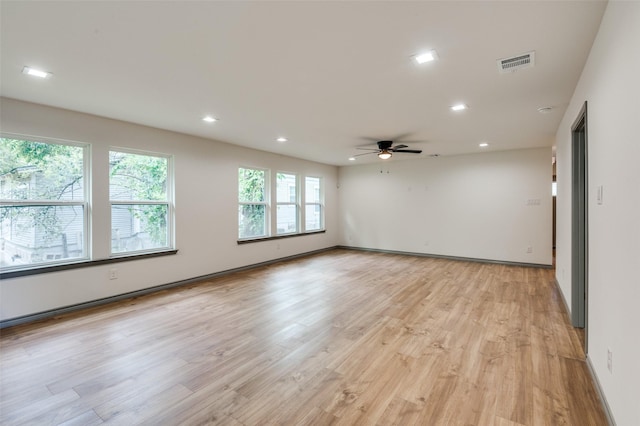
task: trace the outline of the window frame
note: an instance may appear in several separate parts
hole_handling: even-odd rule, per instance
[[[175,250],[175,212],[174,189],[175,185],[174,166],[174,155],[151,151],[135,149],[117,146],[110,146],[108,149],[108,158],[109,160],[112,152],[142,156],[162,158],[167,161],[166,168],[166,200],[112,200],[110,192],[111,188],[110,175],[108,181],[108,189],[109,195],[108,199],[109,209],[109,258],[123,258],[147,254],[158,253],[162,253]],[[165,246],[147,249],[123,251],[124,252],[113,252],[113,219],[112,214],[114,206],[127,206],[125,205],[138,206],[143,206],[166,205],[167,223],[167,241]]]
[[[276,189],[275,198],[275,204],[276,232],[276,236],[292,235],[299,234],[301,229],[300,222],[301,213],[300,212],[300,182],[299,175],[291,172],[277,171],[276,174],[276,180],[275,185]],[[280,233],[277,226],[278,220],[278,208],[281,206],[295,206],[295,215],[296,225],[294,231],[284,232]],[[282,202],[278,201],[278,187],[279,177],[278,179],[279,174],[295,177],[295,200],[293,201]],[[290,200],[291,193],[288,188],[287,192]]]
[[[255,236],[245,237],[240,237],[240,224],[239,217],[236,215],[237,221],[236,228],[238,241],[248,241],[264,239],[271,237],[271,220],[270,185],[270,170],[264,168],[249,166],[241,166],[243,165],[237,167],[236,172],[236,185],[238,209],[242,206],[253,205],[260,205],[264,207],[264,234]],[[239,175],[241,169],[248,170],[262,171],[264,173],[263,178],[264,179],[263,186],[264,190],[263,201],[240,201],[240,180]]]
[[[239,222],[237,223],[238,235],[237,244],[241,245],[250,243],[268,241],[307,235],[326,233],[325,216],[324,191],[325,177],[316,175],[308,175],[301,173],[279,171],[275,172],[276,179],[271,181],[272,170],[267,168],[257,167],[240,166],[236,170],[244,169],[259,170],[265,172],[265,201],[260,203],[256,202],[239,202],[239,205],[246,204],[259,204],[264,205],[266,226],[270,228],[266,230],[265,235],[259,236],[239,238]],[[281,173],[283,174],[294,175],[296,179],[297,227],[297,232],[277,233],[277,210],[278,205],[293,205],[293,202],[278,202],[277,193],[277,175]],[[306,229],[306,206],[319,205],[320,213],[320,228]],[[317,179],[319,184],[319,201],[306,202],[306,178]],[[270,232],[272,229],[276,229],[275,235]],[[239,192],[239,180],[236,187]]]
[[[325,219],[324,196],[324,181],[323,177],[319,176],[311,175],[305,175],[305,181],[304,194],[305,198],[304,203],[304,233],[309,233],[320,232],[325,231]],[[307,219],[306,214],[308,206],[318,206],[320,210],[320,216],[319,218],[320,224],[319,228],[309,229],[307,227]],[[318,179],[319,192],[318,196],[319,202],[310,202],[306,199],[307,189],[307,179]]]
[[[57,200],[35,199],[22,200],[0,199],[0,206],[7,208],[52,207],[82,207],[82,255],[78,257],[59,259],[46,260],[14,266],[3,266],[1,272],[2,279],[8,274],[15,274],[19,275],[28,274],[39,269],[57,267],[87,262],[92,256],[91,213],[91,193],[90,189],[92,184],[90,164],[91,153],[91,145],[87,143],[54,138],[19,134],[7,132],[0,132],[0,139],[10,139],[52,145],[58,145],[82,148],[82,200]]]

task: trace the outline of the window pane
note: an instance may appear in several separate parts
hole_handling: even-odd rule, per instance
[[[260,170],[239,168],[239,202],[264,202],[266,198],[265,195],[265,170]]]
[[[322,230],[322,206],[318,204],[314,205],[306,205],[305,212],[305,231]]]
[[[320,178],[312,177],[305,177],[305,203],[321,203],[321,189],[320,191],[321,180]]]
[[[0,198],[7,200],[45,200],[68,201],[80,201],[84,200],[83,175],[83,158],[84,148],[76,146],[62,145],[4,138],[0,138]]]
[[[297,203],[297,179],[296,175],[282,173],[278,173],[277,178],[277,203]]]
[[[254,205],[250,204],[248,205],[239,205],[239,238],[246,238],[266,236],[266,224],[265,205],[259,204]]]
[[[2,243],[2,249],[0,253],[0,266],[5,267],[17,267],[24,265],[52,262],[68,259],[81,258],[86,257],[85,241],[84,237],[85,221],[84,208],[80,205],[70,206],[0,206],[0,239]]]
[[[282,234],[293,233],[297,232],[297,205],[293,204],[288,204],[284,205],[277,205],[277,234]]]
[[[164,204],[157,205],[131,204],[129,205],[112,205],[112,234],[111,238],[112,242],[112,253],[119,253],[162,248],[168,247],[168,235],[169,231],[168,222],[168,205]]]
[[[164,157],[153,156],[111,151],[109,154],[110,158],[110,199],[122,201],[130,200],[139,201],[164,201],[168,200],[167,191],[167,171],[168,159]]]

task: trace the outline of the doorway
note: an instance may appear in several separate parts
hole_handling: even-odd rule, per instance
[[[585,329],[584,349],[586,354],[588,337],[587,328],[588,288],[588,211],[587,204],[588,200],[587,145],[587,103],[585,102],[572,127],[572,214],[572,257],[571,261],[572,279],[571,316],[573,326]]]

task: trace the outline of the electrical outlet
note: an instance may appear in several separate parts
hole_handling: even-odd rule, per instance
[[[612,373],[612,353],[611,349],[607,348],[607,367],[610,373]]]
[[[118,279],[118,273],[117,269],[110,269],[108,273],[109,279],[109,280],[113,280]]]

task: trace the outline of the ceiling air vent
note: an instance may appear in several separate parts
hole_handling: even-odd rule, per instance
[[[536,52],[532,51],[527,53],[512,57],[500,59],[497,61],[498,67],[501,73],[514,72],[518,70],[534,66],[535,60],[535,53]]]

